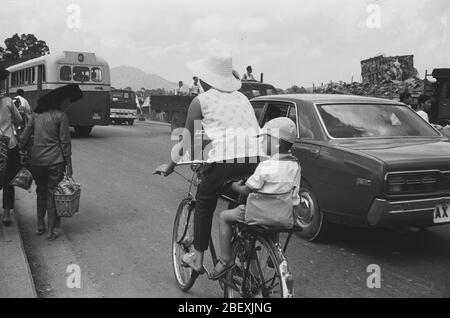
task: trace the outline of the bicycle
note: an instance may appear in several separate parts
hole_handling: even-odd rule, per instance
[[[272,229],[256,226],[251,226],[239,223],[235,225],[232,243],[232,259],[235,265],[219,282],[224,292],[224,298],[292,298],[294,294],[294,280],[289,268],[285,254],[292,235],[302,230],[296,228],[291,230],[279,229]],[[182,254],[193,252],[193,222],[196,201],[192,191],[193,186],[198,186],[200,178],[199,172],[200,168],[204,163],[197,163],[190,168],[194,171],[191,179],[181,176],[190,182],[187,197],[180,202],[174,222],[172,242],[172,256],[174,273],[178,287],[185,292],[189,291],[195,283],[199,274],[191,269],[183,266],[181,260]],[[220,197],[227,201],[231,210],[246,201],[244,197],[235,198],[224,194]],[[209,244],[209,249],[214,266],[218,263],[218,259],[212,237]],[[281,233],[287,233],[288,235],[283,247],[275,238]]]

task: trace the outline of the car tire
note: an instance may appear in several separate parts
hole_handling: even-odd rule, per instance
[[[299,236],[305,240],[311,242],[317,242],[324,239],[328,233],[328,224],[324,217],[319,205],[317,198],[311,186],[305,181],[303,179],[300,187],[299,194],[301,202],[297,215],[297,225],[301,227],[303,231],[298,233]]]

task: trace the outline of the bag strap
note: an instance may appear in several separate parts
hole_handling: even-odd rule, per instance
[[[256,192],[254,193],[260,194],[266,196],[273,196],[284,195],[292,193],[297,187],[295,185],[290,191],[282,193],[270,193],[260,192]]]
[[[294,156],[291,154],[287,154],[278,160],[283,161],[289,161],[296,162],[298,165],[300,170],[301,166],[299,160]],[[290,191],[283,193],[273,193],[255,192],[262,195],[270,196],[285,195],[291,193],[293,193],[297,186],[294,186]]]
[[[34,138],[34,134],[35,116],[37,116],[33,113],[30,118],[31,119],[27,122],[27,126],[30,125],[32,127],[30,132],[25,139],[21,140],[20,144],[24,147],[29,143],[30,139],[30,138]],[[24,135],[23,133],[22,136]]]

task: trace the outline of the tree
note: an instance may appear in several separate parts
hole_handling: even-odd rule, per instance
[[[16,32],[12,37],[8,38],[4,41],[6,47],[4,48],[0,47],[0,62],[2,62],[8,66],[15,64],[44,55],[49,54],[50,50],[45,41],[38,40],[35,35],[31,34],[23,34],[19,36]]]

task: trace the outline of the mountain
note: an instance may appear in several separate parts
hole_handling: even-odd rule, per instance
[[[142,88],[150,89],[154,89],[163,88],[167,90],[172,90],[176,88],[177,84],[169,81],[157,75],[152,74],[148,74],[138,68],[134,67],[126,66],[119,66],[111,69],[111,78],[112,86],[119,89],[122,88],[131,87],[135,91],[139,90]]]

